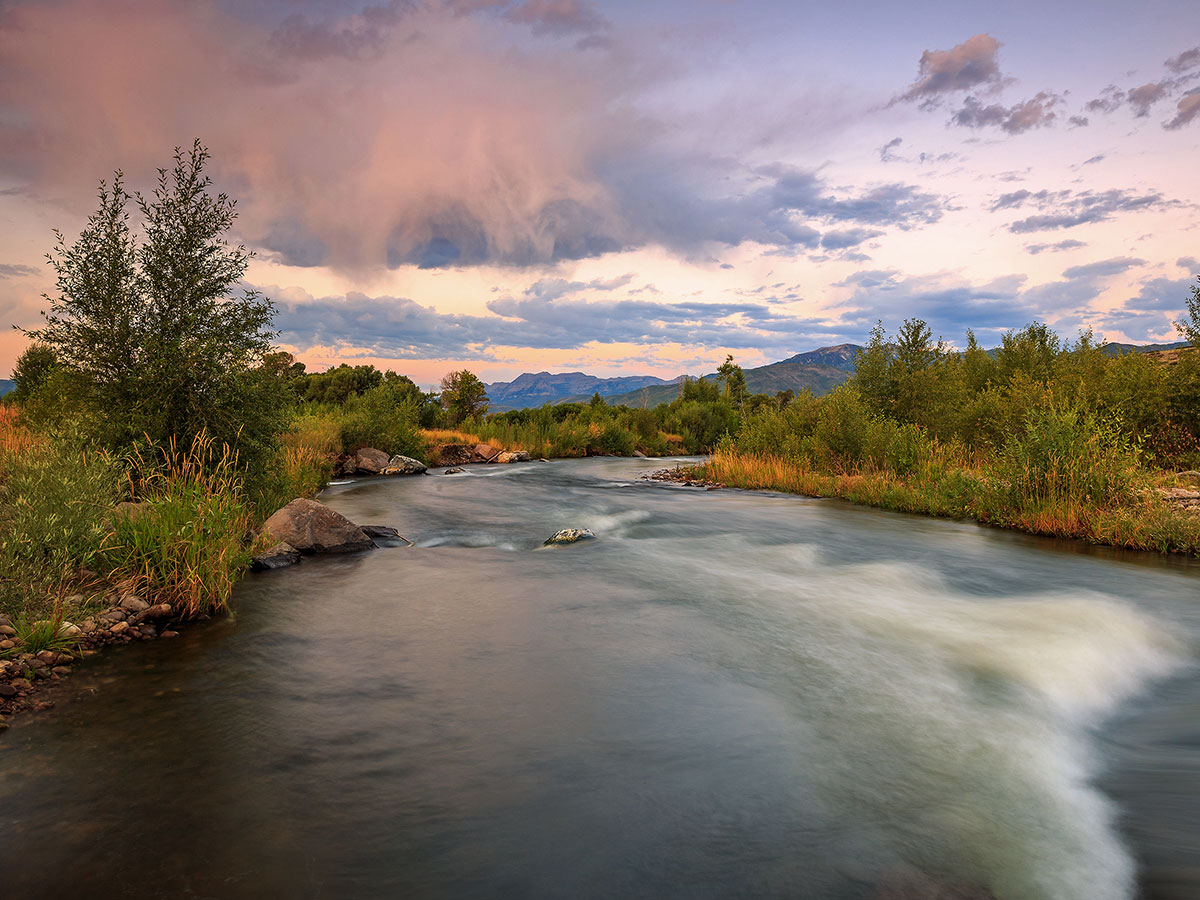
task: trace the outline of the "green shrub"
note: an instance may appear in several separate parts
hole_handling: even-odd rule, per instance
[[[390,454],[402,454],[423,460],[423,445],[417,427],[419,411],[411,401],[396,402],[394,392],[386,385],[380,385],[348,400],[344,408],[340,433],[341,443],[345,450],[353,450],[365,447],[374,447]]]

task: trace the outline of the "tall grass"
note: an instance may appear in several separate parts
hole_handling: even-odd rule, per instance
[[[216,446],[212,439],[201,433],[185,453],[173,446],[136,451],[130,458],[130,478],[141,504],[116,516],[103,553],[114,578],[129,580],[145,598],[170,603],[180,615],[192,617],[226,607],[234,584],[251,560],[248,538],[255,517],[243,494],[235,454],[226,445]]]
[[[68,592],[74,593],[77,586],[95,579],[92,569],[102,568],[101,552],[107,529],[106,519],[119,495],[119,467],[107,454],[84,451],[59,441],[34,439],[9,414],[0,419],[0,610],[13,617],[41,617]]]
[[[691,471],[695,476],[734,487],[775,490],[817,497],[830,497],[898,511],[955,518],[972,518],[981,522],[1048,536],[1073,538],[1125,548],[1200,555],[1200,516],[1169,507],[1145,488],[1150,478],[1135,466],[1136,458],[1118,446],[1106,445],[1094,436],[1084,439],[1085,454],[1071,458],[1048,449],[1038,469],[1037,450],[1046,435],[1024,433],[1000,456],[970,453],[960,446],[930,443],[914,465],[897,466],[866,456],[855,464],[845,460],[816,462],[802,455],[786,457],[761,451],[742,451],[731,441],[716,450],[707,462]],[[1041,432],[1036,422],[1030,430]]]

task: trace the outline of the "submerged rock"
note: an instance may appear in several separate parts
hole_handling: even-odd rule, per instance
[[[447,475],[458,474],[462,473],[466,470],[460,466],[455,466],[445,470],[442,474]]]
[[[595,539],[595,534],[591,530],[584,528],[569,528],[560,530],[544,542],[544,545],[550,545],[569,544],[588,539]]]
[[[405,475],[422,474],[426,472],[427,468],[424,464],[413,458],[398,454],[390,458],[385,466],[381,469],[380,474],[385,475]]]
[[[394,527],[383,525],[362,525],[362,529],[374,542],[377,546],[386,547],[405,545],[412,546],[412,542],[399,533]]]
[[[297,498],[273,514],[264,524],[264,530],[276,541],[287,543],[302,554],[319,553],[342,553],[370,549],[374,545],[370,538],[356,525],[345,517],[314,500],[303,498]]]
[[[272,570],[290,566],[300,562],[300,552],[288,542],[280,541],[269,548],[262,553],[252,558],[251,569],[255,571]]]

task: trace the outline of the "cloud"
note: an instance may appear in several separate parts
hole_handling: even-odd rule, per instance
[[[39,270],[30,266],[18,264],[8,264],[0,263],[0,278],[6,278],[25,277],[37,274]]]
[[[837,231],[829,231],[822,236],[821,247],[827,250],[839,250],[854,247],[872,238],[879,236],[884,233],[877,230],[860,228]]]
[[[1046,243],[1026,245],[1026,250],[1031,254],[1035,255],[1045,252],[1061,252],[1081,248],[1087,246],[1087,244],[1077,240],[1070,239],[1052,243]]]
[[[1165,128],[1174,130],[1184,126],[1200,116],[1200,90],[1193,90],[1179,100],[1175,117],[1163,125]]]
[[[391,30],[398,24],[404,15],[414,10],[415,2],[398,0],[381,6],[367,6],[358,13],[333,21],[313,21],[301,13],[290,14],[271,34],[267,45],[282,57],[303,60],[318,60],[330,57],[357,59],[369,54],[378,54],[384,50]]]
[[[1174,205],[1157,192],[1141,194],[1128,190],[1114,189],[1100,192],[1088,191],[1075,192],[1070,190],[1033,192],[1022,190],[1001,195],[988,207],[994,212],[1031,205],[1045,211],[1041,214],[1031,216],[1012,222],[1009,226],[1010,231],[1018,234],[1044,230],[1065,229],[1091,223],[1110,220],[1115,214]]]
[[[964,334],[967,328],[996,334],[1029,321],[1036,312],[1023,300],[1021,289],[1025,276],[1007,276],[978,286],[950,276],[904,276],[896,270],[869,270],[854,274],[841,283],[855,288],[845,304],[869,319],[882,318],[887,326],[894,328],[903,318],[916,317],[925,320],[936,334],[952,339]]]
[[[965,98],[962,108],[954,113],[951,120],[956,125],[972,128],[995,126],[1010,134],[1019,134],[1034,128],[1043,127],[1052,123],[1057,117],[1054,108],[1063,102],[1061,95],[1043,91],[1029,99],[1009,107],[999,104],[983,105],[974,97]]]
[[[1082,127],[1087,127],[1090,123],[1089,117],[1078,115],[1073,115],[1068,118],[1068,122],[1073,128]]]
[[[1128,103],[1134,110],[1136,116],[1145,117],[1149,115],[1150,107],[1168,94],[1168,84],[1151,82],[1130,90],[1128,94]]]
[[[1110,113],[1115,111],[1123,105],[1126,99],[1126,92],[1113,85],[1109,85],[1102,91],[1100,96],[1085,103],[1084,108],[1087,112],[1100,113]]]
[[[994,90],[1004,83],[996,57],[1001,43],[989,35],[981,32],[949,50],[925,50],[920,59],[917,80],[896,100],[903,101],[920,101],[924,109],[936,104],[942,95],[982,87]]]
[[[896,137],[889,141],[879,150],[880,161],[887,162],[894,158],[892,151],[899,147],[903,143],[902,138]]]
[[[1190,70],[1200,68],[1200,46],[1185,51],[1176,56],[1169,59],[1165,62],[1166,69],[1176,73],[1183,73]]]
[[[508,10],[505,17],[511,21],[529,25],[536,34],[569,34],[573,33],[594,34],[607,28],[609,22],[590,5],[573,0],[526,0]]]
[[[1141,259],[1124,257],[1118,257],[1093,263],[1071,267],[1063,271],[1063,276],[1068,279],[1108,277],[1122,273],[1134,267],[1145,265],[1146,261]]]
[[[134,186],[198,134],[211,148],[216,183],[239,198],[238,237],[279,263],[358,273],[387,266],[539,266],[653,245],[688,258],[708,258],[714,246],[757,242],[787,251],[819,247],[825,229],[917,227],[939,220],[944,201],[911,185],[893,182],[836,190],[813,170],[762,164],[762,154],[717,155],[680,136],[637,104],[669,67],[651,59],[633,67],[618,63],[628,47],[582,53],[553,35],[606,29],[588,4],[558,0],[495,4],[391,3],[324,20],[293,16],[277,27],[231,17],[202,2],[131,4],[107,0],[66,0],[50,7],[34,3],[13,5],[0,26],[0,109],[0,177],[17,181],[43,197],[72,197],[84,212],[98,180],[120,165]]]
[[[318,346],[365,349],[386,358],[431,359],[492,358],[495,347],[525,347],[539,349],[578,349],[593,343],[671,344],[752,349],[786,354],[812,334],[827,333],[830,323],[823,319],[798,317],[774,312],[769,302],[659,302],[629,299],[597,300],[566,296],[559,286],[537,282],[521,295],[493,299],[486,305],[492,315],[444,314],[406,298],[350,293],[342,297],[314,298],[299,289],[267,289],[279,308],[277,322],[282,343],[303,350]]]
[[[1083,105],[1086,111],[1110,114],[1127,105],[1138,118],[1148,117],[1153,106],[1161,100],[1174,96],[1200,77],[1200,46],[1185,51],[1165,61],[1164,68],[1170,74],[1160,80],[1148,82],[1140,86],[1123,90],[1112,84],[1106,87],[1099,96]],[[1179,100],[1177,116],[1162,125],[1168,129],[1176,129],[1189,122],[1196,116],[1200,102],[1188,100],[1197,93],[1194,89],[1189,91]]]
[[[925,51],[921,58],[918,79],[891,103],[919,101],[920,109],[929,110],[939,107],[946,96],[981,89],[984,96],[997,93],[1010,81],[1001,74],[997,58],[1000,42],[986,34],[978,34],[948,51]],[[1046,90],[1011,106],[1000,103],[985,103],[976,92],[963,97],[959,108],[952,113],[950,121],[957,126],[972,128],[997,127],[1010,134],[1018,134],[1053,123],[1058,116],[1054,109],[1065,100],[1062,94]],[[890,144],[880,153],[886,162]],[[1072,122],[1077,125],[1086,124],[1085,120]]]

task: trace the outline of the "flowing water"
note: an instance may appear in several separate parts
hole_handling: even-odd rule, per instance
[[[362,481],[329,488],[323,500],[358,522],[394,525],[417,543],[250,576],[235,592],[232,615],[188,628],[179,639],[130,646],[80,665],[56,711],[23,720],[0,739],[0,896],[271,898],[870,898],[905,877],[986,888],[999,900],[1110,900],[1200,897],[1200,679],[1192,665],[1200,632],[1200,569],[1186,562],[1123,556],[976,527],[793,497],[636,483],[654,461],[605,459],[474,468],[461,475]],[[596,541],[542,548],[544,538],[568,525],[594,529]]]

